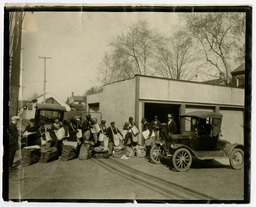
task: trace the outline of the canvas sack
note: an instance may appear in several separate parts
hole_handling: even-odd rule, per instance
[[[129,147],[126,147],[125,150],[125,155],[128,157],[134,157],[134,152],[133,148]]]
[[[52,139],[49,132],[46,132],[45,135],[47,143],[48,142],[52,140]]]
[[[119,146],[120,142],[120,140],[117,134],[119,133],[116,134],[115,135],[111,126],[112,135],[113,135],[114,144],[115,146]],[[117,129],[116,128],[116,130],[117,130]]]
[[[140,158],[147,156],[146,155],[146,149],[143,147],[140,147],[136,148],[136,156]]]
[[[137,136],[139,133],[139,129],[135,126],[134,125],[131,129],[134,136]]]
[[[91,144],[89,142],[85,142],[83,143],[82,143],[79,154],[79,159],[82,160],[86,160],[90,158],[91,158],[91,150],[92,152],[91,148]]]
[[[80,129],[78,129],[78,132],[76,134],[77,138],[82,138],[83,134],[82,136],[82,130]]]
[[[99,136],[99,141],[102,142],[104,141],[104,136],[106,136],[102,133],[100,133]]]
[[[56,135],[58,140],[62,140],[65,136],[65,129],[62,127],[57,131]]]
[[[145,140],[151,138],[149,137],[150,131],[148,130],[142,132],[143,137]],[[155,137],[155,134],[153,130],[151,136],[151,137]]]
[[[151,145],[153,142],[153,138],[152,137],[150,138],[145,140],[145,146],[151,146]]]

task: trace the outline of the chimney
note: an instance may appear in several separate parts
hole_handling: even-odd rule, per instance
[[[74,96],[74,92],[72,92],[72,98]]]

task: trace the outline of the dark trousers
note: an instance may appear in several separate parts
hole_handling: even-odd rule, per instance
[[[131,142],[131,144],[133,144],[132,135],[132,133],[130,132],[128,132],[125,137],[124,143],[125,147],[127,145],[129,138]]]
[[[112,155],[113,151],[114,142],[113,144],[113,142],[109,142],[108,144],[109,152],[108,150],[109,155]]]
[[[63,144],[62,145],[62,140],[58,140],[58,138],[55,143],[54,147],[56,147],[58,151],[58,155],[61,156],[62,152],[62,148]]]
[[[17,149],[17,145],[16,144],[14,145],[9,146],[9,167],[12,167],[15,155]]]
[[[151,144],[150,146],[146,146],[146,157],[150,157]]]

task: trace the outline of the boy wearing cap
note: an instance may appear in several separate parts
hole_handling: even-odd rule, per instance
[[[26,141],[26,146],[29,146],[34,145],[37,139],[38,133],[38,128],[35,122],[35,119],[30,119],[30,123],[25,129],[23,133],[24,136]],[[24,134],[29,133],[26,135]]]
[[[114,135],[117,135],[119,132],[121,135],[122,136],[123,136],[121,132],[120,131],[116,126],[115,128],[115,122],[113,121],[109,124],[112,126],[108,127],[108,128],[106,133],[109,138],[109,155],[112,155],[114,142]]]
[[[136,146],[137,144],[137,142],[133,142],[133,140],[132,127],[135,126],[137,127],[134,121],[133,122],[133,117],[129,117],[129,121],[124,124],[123,130],[127,130],[127,134],[126,134],[124,142],[124,146],[126,146],[128,142],[129,138],[133,146]]]
[[[18,139],[19,135],[17,127],[17,124],[20,119],[21,118],[17,116],[13,116],[11,119],[11,123],[9,125],[9,164],[9,170],[13,169],[12,168],[13,162],[18,145]]]
[[[161,128],[161,123],[158,119],[158,116],[154,116],[154,120],[150,123],[150,132],[149,137],[151,137],[152,133],[153,130],[155,134],[155,140],[159,140],[159,132],[161,131],[159,131]]]

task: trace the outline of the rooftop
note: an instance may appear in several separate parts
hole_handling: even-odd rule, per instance
[[[241,65],[235,69],[231,72],[232,75],[244,73],[245,71],[245,64],[243,64]]]

